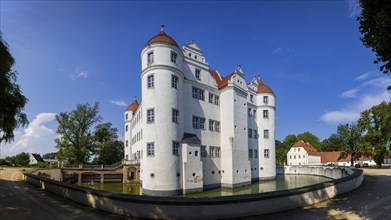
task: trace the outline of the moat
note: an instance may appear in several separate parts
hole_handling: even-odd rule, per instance
[[[227,196],[235,195],[252,194],[283,190],[303,187],[329,181],[332,179],[325,177],[321,176],[303,175],[277,175],[277,179],[273,180],[259,181],[247,186],[235,188],[217,188],[209,190],[205,190],[204,192],[188,194],[184,195],[176,195],[182,197],[204,197]],[[77,183],[77,185],[118,193],[122,193],[136,195],[142,195],[141,185],[136,183],[130,183],[126,184],[120,183]]]

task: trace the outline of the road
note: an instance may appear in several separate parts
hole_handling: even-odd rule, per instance
[[[364,170],[365,179],[361,187],[352,192],[345,194],[324,202],[302,208],[266,215],[244,218],[249,220],[254,219],[332,219],[358,219],[391,220],[391,166],[385,169],[374,169],[368,168]],[[87,219],[91,220],[108,219],[127,219],[124,217],[107,213],[80,205],[37,188],[23,181],[19,181],[22,177],[19,171],[5,169],[0,171],[0,220],[37,219],[38,220],[46,219],[50,220],[55,219]]]

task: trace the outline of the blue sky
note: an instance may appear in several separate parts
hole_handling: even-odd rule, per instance
[[[0,1],[0,29],[16,61],[14,69],[19,72],[18,82],[29,101],[25,109],[30,122],[28,127],[17,130],[14,143],[0,145],[2,156],[14,155],[22,151],[43,153],[55,151],[54,142],[57,125],[54,118],[60,112],[73,110],[78,103],[100,103],[100,113],[106,122],[111,122],[123,137],[123,112],[136,96],[141,97],[139,73],[141,69],[139,54],[147,41],[159,32],[161,24],[165,24],[165,31],[181,45],[193,40],[199,45],[212,69],[217,69],[225,77],[240,64],[248,81],[260,74],[263,81],[273,89],[277,96],[276,138],[281,140],[287,135],[310,131],[322,140],[334,133],[338,124],[356,121],[361,111],[379,103],[383,100],[390,101],[390,93],[385,90],[390,77],[382,75],[374,63],[375,55],[361,44],[356,18],[361,9],[352,1],[146,1]]]

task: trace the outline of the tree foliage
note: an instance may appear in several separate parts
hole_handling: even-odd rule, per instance
[[[384,157],[387,153],[387,146],[391,141],[391,102],[383,102],[378,105],[374,106],[370,109],[363,111],[358,121],[359,128],[363,131],[363,135],[360,142],[360,147],[368,152],[373,153],[375,161],[379,167],[384,162]]]
[[[388,74],[390,73],[391,65],[390,63],[391,57],[391,1],[387,0],[360,0],[359,2],[362,9],[362,14],[356,19],[360,22],[359,30],[363,36],[361,39],[364,45],[369,48],[372,48],[372,51],[376,53],[377,58],[374,62],[378,64],[382,63],[380,69],[383,73]]]
[[[343,159],[348,157],[350,154],[351,158],[351,166],[355,165],[354,164],[354,161],[358,160],[363,154],[363,151],[357,146],[360,142],[361,135],[361,131],[356,123],[353,123],[349,124],[339,125],[337,129],[337,133],[338,137],[342,140],[342,146],[343,150],[339,157],[339,159]]]
[[[57,155],[56,157],[56,152],[50,152],[52,153],[47,153],[42,156],[43,159],[56,159]]]
[[[94,164],[112,164],[122,160],[124,153],[124,146],[122,141],[118,141],[118,134],[117,136],[118,128],[112,128],[112,123],[103,123],[105,124],[100,124],[95,127],[94,135],[95,139],[96,153],[98,155],[93,161]]]
[[[307,142],[309,143],[315,148],[318,150],[320,150],[320,142],[319,138],[315,135],[307,131],[296,136],[298,140],[304,140],[302,141]]]
[[[22,126],[26,126],[28,123],[27,117],[23,110],[28,100],[22,93],[20,86],[16,84],[17,76],[17,72],[12,70],[12,66],[14,65],[15,61],[8,49],[8,46],[5,41],[4,42],[0,33],[0,101],[0,142],[9,142],[13,141],[14,137],[14,130]]]
[[[27,166],[29,165],[30,157],[28,153],[23,152],[11,157],[6,157],[4,161],[3,162],[2,161],[3,165],[20,166]]]
[[[101,120],[101,116],[98,115],[99,111],[99,104],[96,102],[94,106],[90,106],[87,102],[86,104],[78,104],[75,110],[68,112],[62,112],[55,117],[58,123],[57,133],[62,137],[55,139],[56,146],[59,150],[57,153],[58,159],[65,160],[69,163],[76,164],[84,164],[88,162],[91,156],[94,152],[95,143],[94,141],[94,137],[90,129],[93,125]]]
[[[332,134],[329,138],[323,140],[320,145],[320,150],[324,152],[331,151],[342,151],[343,149],[343,145],[342,140],[340,136],[336,134]]]

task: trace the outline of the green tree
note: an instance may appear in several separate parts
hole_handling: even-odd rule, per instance
[[[390,62],[391,58],[391,18],[390,14],[391,10],[391,1],[387,0],[360,0],[359,2],[362,9],[362,14],[356,19],[360,22],[359,30],[363,36],[361,39],[364,45],[369,48],[372,48],[372,51],[376,53],[377,58],[374,62],[377,64],[383,63],[381,64],[380,69],[383,73],[387,74],[390,72],[391,66]]]
[[[343,150],[343,146],[342,139],[336,134],[332,134],[330,137],[322,141],[320,145],[320,150],[324,152],[331,151],[341,151]]]
[[[320,141],[318,137],[311,133],[307,131],[298,135],[297,136],[298,140],[304,140],[302,141],[307,142],[309,143],[315,148],[319,151],[320,149]]]
[[[13,161],[15,165],[20,166],[28,166],[29,164],[30,159],[30,155],[27,153],[23,152],[15,156],[14,157]]]
[[[298,137],[295,135],[292,134],[288,135],[284,138],[283,143],[285,146],[286,148],[287,146],[288,150],[298,141],[299,141]]]
[[[94,137],[95,137],[96,152],[98,156],[93,160],[93,164],[112,164],[120,161],[123,159],[124,151],[124,146],[122,141],[118,141],[118,128],[112,128],[112,123],[103,123],[105,124],[100,124],[95,127]]]
[[[70,112],[62,112],[55,117],[58,123],[57,133],[61,136],[55,140],[56,146],[59,150],[57,153],[58,158],[72,164],[86,164],[89,160],[91,156],[94,152],[94,137],[90,129],[93,125],[101,120],[101,116],[98,115],[99,111],[99,104],[96,102],[94,106],[90,106],[87,102],[86,104],[78,104],[76,109]]]
[[[0,145],[2,141],[10,143],[14,138],[14,130],[22,126],[26,126],[28,123],[27,117],[23,110],[28,100],[22,93],[20,86],[16,84],[17,76],[17,72],[11,69],[15,62],[14,58],[13,58],[8,49],[8,45],[3,39],[0,33],[0,101]]]
[[[52,153],[47,153],[42,156],[43,159],[56,159],[56,152],[50,152]]]
[[[358,146],[360,142],[361,135],[361,131],[356,123],[351,123],[351,124],[339,125],[337,129],[337,134],[338,136],[342,141],[343,150],[339,157],[339,159],[343,159],[348,157],[350,154],[351,158],[351,166],[355,165],[354,164],[354,161],[361,157],[363,154],[363,152]]]
[[[374,106],[370,109],[363,111],[358,121],[358,125],[364,134],[361,139],[360,143],[360,147],[368,152],[373,153],[375,161],[380,168],[382,164],[387,153],[387,146],[391,141],[391,102],[383,102],[378,105]]]
[[[290,148],[288,147],[280,141],[278,140],[275,141],[276,151],[276,162],[278,165],[282,165],[286,164],[287,158],[287,152],[288,152]]]

